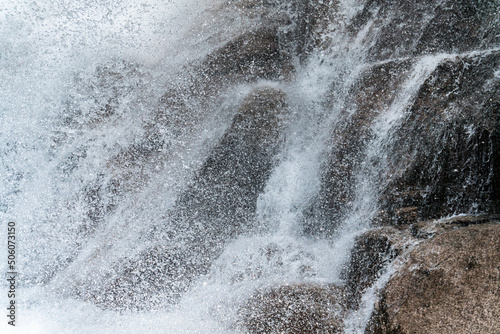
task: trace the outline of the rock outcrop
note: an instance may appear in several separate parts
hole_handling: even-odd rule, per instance
[[[183,62],[158,102],[158,107],[140,124],[143,128],[143,136],[113,152],[106,165],[107,171],[85,187],[82,200],[88,209],[88,222],[81,226],[82,233],[92,234],[105,217],[109,217],[117,201],[145,187],[148,183],[182,147],[186,141],[191,141],[197,136],[201,124],[218,113],[227,118],[234,116],[228,128],[204,160],[200,161],[187,188],[181,191],[173,208],[164,214],[147,235],[151,245],[140,249],[134,256],[128,255],[116,260],[94,280],[76,283],[75,294],[104,308],[117,309],[134,309],[153,308],[160,304],[177,301],[180,296],[200,274],[206,273],[212,260],[218,255],[225,244],[239,233],[251,228],[258,194],[262,191],[274,165],[280,147],[287,109],[287,97],[283,91],[260,84],[238,105],[239,98],[229,102],[236,94],[224,94],[235,86],[254,84],[258,81],[278,81],[289,80],[293,72],[290,55],[280,48],[280,27],[291,23],[289,17],[274,4],[258,1],[228,1],[213,9],[213,24],[223,25],[230,17],[226,14],[234,9],[240,12],[241,25],[249,29],[236,29],[226,34],[215,32],[207,46],[201,46],[202,53],[192,57],[189,63]],[[98,68],[91,89],[108,93],[91,112],[86,126],[91,126],[115,117],[119,112],[119,99],[128,93],[121,80],[127,83],[132,79],[142,80],[139,66],[118,64]]]
[[[370,130],[376,117],[390,107],[396,97],[398,89],[413,65],[411,61],[393,61],[367,67],[359,76],[356,82],[350,88],[347,100],[340,116],[340,121],[331,134],[332,142],[330,151],[321,175],[322,181],[318,197],[311,209],[311,213],[315,218],[313,226],[307,226],[306,230],[312,234],[322,231],[326,234],[332,233],[336,227],[335,223],[341,220],[343,216],[351,210],[355,194],[356,173],[359,169],[365,157],[366,144],[374,137]]]
[[[217,231],[222,227],[236,230],[231,233],[224,233],[225,237],[233,236],[248,219],[255,212],[257,197],[262,191],[275,163],[275,158],[279,149],[287,109],[286,94],[279,90],[270,87],[257,89],[248,95],[243,101],[231,125],[217,146],[213,149],[189,188],[180,198],[176,210],[176,216],[185,221],[197,221],[202,220],[211,225],[214,235],[224,231]]]
[[[442,334],[451,333],[496,333],[500,327],[500,224],[491,224],[473,225],[464,228],[438,231],[435,237],[420,243],[411,251],[405,261],[400,264],[383,290],[374,315],[365,333],[383,334],[436,333]]]

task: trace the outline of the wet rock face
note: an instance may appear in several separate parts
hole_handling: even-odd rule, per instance
[[[352,308],[358,308],[362,296],[366,289],[373,285],[390,262],[402,252],[402,242],[404,235],[400,232],[391,228],[383,228],[385,229],[367,232],[356,239],[349,261],[345,265],[341,273],[341,278],[345,280],[345,289]]]
[[[365,162],[367,144],[373,139],[372,125],[377,116],[387,111],[398,95],[412,68],[423,55],[450,53],[449,59],[441,63],[420,88],[415,98],[410,100],[404,118],[391,139],[394,147],[388,152],[388,179],[380,172],[380,187],[385,189],[379,199],[380,214],[374,220],[381,224],[407,224],[457,213],[495,213],[500,211],[499,191],[500,181],[498,162],[500,149],[498,117],[500,89],[498,75],[499,53],[493,49],[500,43],[498,32],[500,7],[496,1],[395,1],[374,0],[366,2],[347,28],[355,36],[368,27],[364,38],[366,66],[350,89],[338,123],[332,131],[331,149],[321,176],[322,182],[317,199],[306,212],[312,219],[305,224],[305,233],[329,235],[351,209],[355,194],[356,177]],[[322,24],[339,6],[334,0],[320,6],[309,3],[307,8],[309,36],[321,35]],[[474,50],[479,50],[477,54],[465,54]],[[316,48],[331,47],[327,43]],[[454,58],[453,53],[465,53]],[[338,103],[336,98],[327,103]],[[325,4],[330,11],[321,9]]]
[[[305,61],[312,52],[318,48],[326,49],[331,45],[326,44],[324,34],[329,30],[331,25],[336,26],[340,23],[341,19],[338,9],[338,0],[326,0],[324,1],[292,1],[290,5],[292,6],[291,12],[295,13],[294,18],[294,23],[290,28],[285,35],[287,40],[291,41],[287,48],[294,54],[299,55],[300,61]]]
[[[140,64],[119,59],[112,59],[98,65],[92,73],[76,73],[73,79],[76,88],[70,95],[65,103],[66,109],[63,122],[64,125],[73,128],[85,129],[85,127],[93,128],[102,124],[121,117],[128,112],[127,105],[132,100],[140,97],[141,89],[150,78]]]
[[[445,1],[438,6],[435,11],[434,17],[423,32],[414,52],[414,54],[427,54],[439,52],[458,53],[478,49],[482,49],[494,46],[500,42],[498,34],[494,33],[500,28],[497,18],[500,11],[500,5],[497,1],[465,0],[458,1]]]
[[[369,50],[369,58],[374,61],[401,57],[413,57],[427,54],[444,53],[460,53],[477,49],[486,49],[492,47],[500,42],[498,34],[499,24],[497,19],[500,7],[497,1],[466,1],[435,0],[415,1],[398,1],[372,0],[367,2],[364,8],[358,15],[350,28],[355,33],[359,32],[366,24],[373,24],[372,29],[380,26],[380,31],[375,35],[369,34],[367,38],[373,39],[372,45]]]
[[[421,88],[409,111],[408,115],[396,133],[394,150],[390,154],[394,171],[403,169],[403,173],[387,187],[382,206],[392,218],[392,222],[398,224],[446,216],[455,213],[483,213],[492,214],[500,211],[499,184],[500,175],[499,140],[500,80],[494,74],[500,63],[500,52],[493,52],[487,55],[458,58],[441,63]]]
[[[500,257],[500,225],[496,223],[470,226],[461,229],[446,231],[427,241],[423,242],[412,250],[407,261],[400,266],[383,291],[372,321],[366,332],[380,334],[387,333],[396,334],[419,333],[495,333],[500,327]]]
[[[375,220],[381,224],[408,224],[458,213],[478,213],[493,214],[500,211],[500,177],[499,160],[500,144],[499,139],[500,81],[496,72],[500,62],[500,54],[497,50],[476,55],[452,58],[444,61],[430,74],[408,106],[401,123],[395,128],[387,154],[388,159],[387,178],[380,172],[380,186],[383,190],[379,200],[380,215]],[[313,226],[305,226],[308,233],[331,233],[336,223],[350,210],[354,195],[356,176],[365,160],[367,144],[373,139],[372,126],[377,116],[386,112],[397,97],[402,83],[407,77],[414,60],[388,62],[368,67],[360,76],[351,89],[343,117],[332,133],[332,148],[322,176],[322,183],[318,198],[311,208],[312,216],[319,217]]]
[[[195,174],[190,185],[178,197],[174,208],[158,219],[159,223],[148,235],[154,242],[132,258],[124,257],[115,261],[107,271],[94,281],[85,282],[75,288],[75,294],[104,308],[115,309],[142,309],[177,301],[179,296],[188,289],[195,278],[207,271],[210,264],[228,241],[239,233],[252,228],[257,196],[262,191],[275,163],[275,157],[279,150],[287,107],[285,92],[269,87],[255,89],[232,112],[235,116],[229,128]],[[114,151],[106,165],[108,174],[88,185],[82,198],[88,208],[88,222],[80,228],[87,234],[93,233],[105,217],[109,217],[115,207],[115,202],[145,187],[151,178],[168,165],[168,161],[185,142],[197,137],[201,123],[221,110],[227,96],[223,94],[236,85],[254,83],[260,80],[287,80],[293,72],[289,55],[282,52],[279,37],[279,27],[290,24],[288,17],[279,11],[274,1],[227,1],[214,15],[216,25],[226,21],[223,17],[233,7],[243,14],[238,19],[255,21],[255,24],[239,23],[250,28],[244,32],[235,27],[236,32],[215,38],[219,47],[202,57],[196,58],[178,72],[159,101],[157,109],[138,126],[143,126],[143,137],[126,146]],[[117,86],[117,90],[106,95],[88,118],[88,127],[119,116],[120,99],[128,93],[128,87],[114,83],[129,80],[120,75],[146,80],[136,68],[118,63],[119,70],[100,68],[91,88],[95,90]],[[185,246],[170,246],[177,243]]]
[[[338,334],[342,333],[343,327],[342,318],[345,314],[346,300],[343,289],[332,285],[323,285],[303,284],[278,287],[256,293],[240,311],[241,323],[249,333],[325,333]]]
[[[162,217],[166,223],[153,232],[161,245],[147,247],[133,258],[117,261],[98,289],[80,289],[79,295],[105,308],[120,309],[140,309],[177,301],[199,275],[206,273],[210,264],[230,239],[255,227],[254,216],[257,200],[275,166],[288,107],[285,92],[268,87],[254,90],[242,101],[228,129],[203,162],[188,188],[178,198],[174,208]],[[405,118],[391,140],[395,146],[389,154],[390,179],[380,199],[381,215],[379,222],[385,225],[404,225],[461,212],[499,213],[500,209],[500,83],[499,78],[500,52],[493,51],[477,55],[459,55],[440,64],[410,102]],[[366,39],[372,38],[364,70],[350,88],[338,121],[330,136],[332,144],[321,175],[322,184],[317,199],[310,209],[311,223],[303,228],[310,234],[332,235],[337,222],[351,209],[357,172],[366,156],[365,147],[375,135],[370,131],[377,115],[389,109],[418,56],[443,52],[458,53],[490,48],[500,43],[496,15],[500,9],[496,1],[400,1],[368,0],[349,28],[353,36],[372,23]],[[221,93],[231,85],[254,83],[260,80],[289,80],[294,71],[290,55],[306,59],[315,48],[327,49],[330,45],[321,38],[337,17],[338,2],[331,0],[317,4],[307,1],[294,3],[298,14],[292,32],[281,29],[290,19],[271,20],[220,44],[220,48],[186,68],[181,81],[173,84],[160,100],[161,105],[144,130],[145,137],[111,157],[108,166],[115,176],[88,185],[84,198],[89,207],[87,214],[90,222],[85,228],[90,234],[107,214],[114,210],[115,202],[105,200],[105,194],[113,193],[122,196],[135,187],[142,187],[167,155],[157,153],[166,147],[161,137],[164,129],[176,131],[179,142],[196,132],[202,119],[221,103]],[[241,312],[244,326],[253,333],[286,332],[341,332],[346,309],[356,308],[362,295],[400,251],[386,234],[368,234],[359,238],[342,277],[346,283],[345,289],[304,285],[276,288],[256,295]],[[415,263],[425,269],[409,273],[404,272],[389,285],[380,304],[375,333],[411,333],[416,324],[403,325],[391,305],[401,305],[397,291],[415,298],[415,303],[405,308],[409,318],[420,316],[423,324],[432,321],[436,310],[447,305],[455,312],[457,306],[443,296],[426,293],[433,286],[451,282],[448,269],[436,269],[428,264],[434,253],[419,247],[421,253]],[[478,226],[462,230],[478,236],[479,241],[461,232],[456,237],[464,242],[458,248],[444,237],[440,247],[459,263],[467,263],[460,279],[471,282],[478,268],[490,268],[491,258],[481,252],[482,243],[490,243]],[[91,126],[119,114],[116,109],[127,88],[122,93],[107,96],[86,121]],[[243,10],[274,6],[276,1],[239,1],[236,5]],[[455,285],[447,290],[453,297],[471,290],[479,295],[488,292],[475,287]],[[105,81],[121,81],[120,73],[100,72]],[[423,239],[432,235],[415,227],[414,237]],[[412,294],[413,283],[431,302]],[[324,102],[328,108],[338,101],[328,100]],[[172,242],[187,246],[171,247]],[[468,258],[462,250],[472,253]]]
[[[180,299],[181,295],[189,289],[192,281],[198,276],[199,272],[204,272],[208,270],[209,264],[208,260],[203,261],[203,250],[195,246],[189,250],[178,247],[155,246],[147,249],[134,256],[114,265],[104,278],[98,289],[90,282],[85,282],[89,288],[85,289],[80,288],[78,292],[79,297],[92,302],[104,309],[123,310],[149,310],[162,307],[169,304],[175,304]],[[192,252],[199,252],[201,258],[192,258]]]
[[[355,174],[364,158],[366,145],[373,137],[370,130],[377,115],[388,108],[396,97],[398,89],[412,65],[411,61],[394,61],[367,67],[356,82],[350,89],[340,121],[331,134],[332,147],[321,176],[322,180],[321,187],[317,199],[311,208],[312,214],[316,218],[314,226],[307,226],[306,230],[310,233],[316,233],[329,234],[335,229],[335,222],[340,220],[343,214],[350,211],[354,196]]]

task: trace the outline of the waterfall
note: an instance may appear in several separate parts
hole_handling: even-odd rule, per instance
[[[310,287],[332,291],[347,289],[345,273],[358,237],[375,227],[404,225],[457,214],[497,213],[496,140],[495,106],[500,72],[497,4],[476,4],[469,42],[463,42],[459,24],[447,36],[432,32],[445,16],[458,20],[471,9],[456,9],[446,0],[427,0],[418,4],[358,0],[292,1],[256,1],[128,0],[119,4],[104,0],[73,3],[62,0],[7,2],[0,11],[0,242],[7,240],[6,222],[16,223],[17,261],[17,325],[25,333],[241,333],[249,331],[247,308],[258,295],[282,287]],[[364,333],[375,306],[377,291],[389,280],[392,270],[382,269],[361,298],[339,312],[332,304],[328,312],[343,319],[345,333]],[[462,147],[477,151],[477,157],[448,162],[444,154],[459,156]],[[1,272],[8,272],[6,259],[0,261]],[[480,110],[492,110],[491,123]],[[10,303],[2,291],[1,306]],[[456,183],[448,176],[460,172]],[[0,328],[11,329],[3,319]],[[0,288],[8,291],[5,279]]]

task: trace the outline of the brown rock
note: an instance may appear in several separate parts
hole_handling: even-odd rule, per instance
[[[421,86],[415,99],[411,100],[404,118],[394,137],[387,153],[389,166],[380,176],[380,188],[386,188],[378,200],[382,215],[375,219],[384,225],[410,224],[458,213],[497,213],[500,209],[500,187],[499,80],[495,73],[500,60],[500,52],[491,50],[469,55],[465,54],[443,61]],[[367,52],[368,61],[376,61],[364,71],[349,92],[339,124],[332,132],[332,147],[322,176],[322,183],[318,198],[307,213],[313,217],[305,228],[307,233],[331,233],[353,202],[355,178],[363,163],[376,165],[378,161],[364,161],[366,145],[372,137],[371,127],[376,116],[387,110],[401,89],[401,84],[419,56],[424,54],[446,52],[454,53],[493,48],[498,42],[498,20],[493,18],[500,8],[497,3],[490,1],[399,1],[369,0],[349,27],[355,35],[369,23],[370,27],[366,38],[370,41],[370,48]],[[336,7],[331,1],[328,6]],[[333,96],[331,101],[339,101]],[[385,179],[385,171],[389,178]]]
[[[383,334],[387,333],[396,334],[425,333],[433,334],[462,333],[482,334],[487,333],[496,333],[500,328],[500,224],[472,225],[461,229],[441,232],[434,238],[423,242],[412,250],[407,260],[390,280],[384,290],[372,323],[367,329],[367,333]]]
[[[415,207],[409,207],[399,208],[395,210],[395,218],[398,222],[407,223],[416,222],[418,217],[418,207],[414,206]]]
[[[329,333],[333,334],[342,333],[343,325],[342,319],[345,314],[346,297],[342,288],[331,285],[297,284],[278,287],[256,293],[239,312],[241,319],[241,323],[251,333]]]

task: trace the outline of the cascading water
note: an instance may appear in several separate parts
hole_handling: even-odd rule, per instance
[[[389,156],[398,150],[401,128],[410,123],[414,102],[442,63],[460,57],[488,57],[499,52],[495,45],[474,45],[476,53],[461,49],[420,53],[420,42],[427,37],[413,26],[408,38],[391,53],[377,49],[377,40],[389,34],[395,16],[377,8],[377,2],[352,0],[281,3],[277,1],[206,1],[129,1],[117,4],[106,1],[71,3],[60,1],[7,3],[0,11],[0,145],[1,165],[0,213],[3,221],[17,223],[18,267],[17,328],[26,333],[233,333],[246,332],[241,312],[255,293],[278,286],[343,286],[345,270],[356,237],[384,218],[386,192],[411,165],[417,150],[405,149],[400,160]],[[342,313],[345,333],[364,333],[374,305],[373,288],[363,297],[362,306]],[[424,26],[440,15],[440,0],[421,17]],[[369,90],[378,79],[389,90],[378,93]],[[487,89],[492,90],[499,77],[498,67]],[[420,197],[433,192],[427,189],[417,191]],[[7,240],[6,229],[2,227],[0,240]],[[12,328],[3,321],[0,328]],[[490,19],[488,28],[498,24]],[[8,271],[4,260],[1,271]]]

